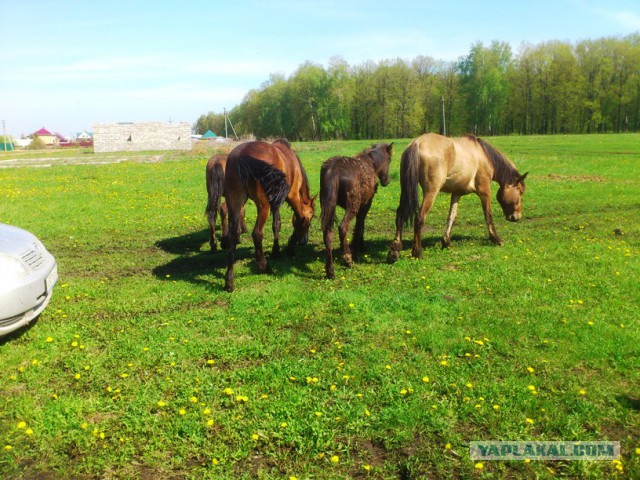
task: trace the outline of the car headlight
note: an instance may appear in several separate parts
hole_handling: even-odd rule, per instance
[[[0,285],[3,285],[15,280],[28,274],[28,270],[21,262],[14,258],[9,256],[0,254]]]

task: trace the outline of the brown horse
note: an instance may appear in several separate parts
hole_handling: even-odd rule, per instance
[[[211,157],[208,161],[206,167],[206,182],[208,197],[208,201],[205,211],[210,227],[210,247],[212,252],[217,251],[217,245],[215,232],[215,228],[218,212],[220,216],[222,237],[221,241],[222,247],[227,248],[222,240],[227,238],[228,234],[227,211],[227,207],[225,202],[221,202],[221,198],[224,194],[224,181],[227,158],[227,154],[219,154]],[[246,232],[247,228],[244,218],[245,212],[243,207],[241,214],[241,233]]]
[[[525,191],[524,181],[528,172],[521,176],[512,163],[493,147],[481,139],[471,135],[454,139],[435,134],[424,134],[413,141],[402,154],[400,169],[401,197],[396,216],[396,234],[389,251],[387,261],[393,264],[399,257],[399,253],[402,247],[402,230],[404,225],[414,222],[414,237],[412,255],[417,258],[422,255],[421,235],[426,215],[431,208],[436,195],[441,191],[451,194],[450,211],[442,243],[444,248],[450,246],[452,229],[457,215],[457,208],[460,197],[469,193],[476,193],[480,198],[490,239],[496,244],[503,244],[496,231],[491,211],[491,181],[496,181],[500,186],[497,197],[507,220],[515,222],[521,219],[521,198]],[[423,192],[422,206],[418,209],[418,183],[421,187]]]
[[[228,262],[225,280],[225,290],[234,291],[234,267],[236,246],[239,242],[241,209],[250,197],[256,205],[258,211],[256,224],[252,234],[258,271],[262,273],[268,270],[262,244],[264,226],[271,210],[274,239],[272,256],[276,257],[280,254],[279,233],[281,225],[280,208],[285,201],[293,208],[293,232],[287,247],[288,253],[293,254],[297,244],[306,244],[308,239],[308,230],[314,211],[314,198],[310,197],[308,180],[303,165],[286,140],[279,139],[271,144],[260,141],[247,142],[236,147],[228,155],[224,185],[224,189],[229,215],[229,237]]]
[[[393,143],[374,145],[352,158],[339,156],[331,158],[324,162],[321,168],[320,187],[320,194],[322,213],[321,219],[324,242],[327,254],[327,258],[325,266],[326,278],[334,279],[334,270],[332,250],[333,232],[337,205],[345,209],[345,214],[338,228],[344,262],[346,266],[351,266],[353,259],[358,260],[359,254],[364,248],[364,233],[365,219],[377,190],[378,179],[383,186],[389,185],[389,167],[393,151]],[[351,247],[351,251],[347,242],[347,236],[350,222],[355,215],[356,221]]]

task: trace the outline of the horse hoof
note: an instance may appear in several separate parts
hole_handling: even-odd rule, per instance
[[[387,258],[387,262],[388,264],[392,264],[399,260],[399,256],[400,256],[399,252],[395,250],[390,250],[388,253]]]
[[[491,241],[497,246],[503,246],[504,244],[503,240],[499,237],[491,237]]]
[[[353,263],[353,260],[351,255],[344,255],[343,258],[343,262],[346,267],[351,267]]]
[[[412,256],[417,259],[421,258],[422,256],[422,252],[421,248],[420,250],[414,248],[413,250],[412,248]]]
[[[451,239],[449,238],[443,238],[442,241],[441,246],[442,244],[442,249],[445,249],[450,247],[451,245]]]
[[[335,274],[333,270],[326,272],[326,278],[329,280],[334,280],[335,278]]]

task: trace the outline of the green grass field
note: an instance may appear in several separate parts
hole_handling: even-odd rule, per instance
[[[385,264],[399,195],[399,158],[409,140],[397,140],[390,186],[379,189],[366,224],[367,256],[350,270],[336,263],[336,281],[325,280],[322,241],[317,218],[311,226],[310,243],[291,258],[272,260],[273,275],[256,274],[250,235],[244,235],[238,253],[235,293],[223,292],[226,255],[208,253],[204,169],[209,152],[147,154],[116,164],[100,164],[106,157],[82,151],[59,154],[46,169],[9,164],[10,153],[0,155],[0,184],[0,220],[36,233],[58,260],[60,277],[51,303],[32,328],[0,341],[0,478],[195,478],[640,478],[640,261],[640,134],[612,135],[490,138],[523,172],[529,170],[522,223],[507,223],[494,200],[496,226],[506,245],[497,248],[489,242],[478,197],[463,197],[450,250],[439,248],[450,199],[441,194],[426,222],[423,259],[411,260],[409,235],[399,263]],[[470,440],[605,440],[621,442],[621,461],[473,461],[468,457]],[[320,163],[332,155],[354,155],[370,141],[294,144],[308,172],[314,194],[318,192]],[[282,239],[290,235],[289,213],[284,209]],[[247,216],[251,226],[256,210],[250,205]],[[78,164],[78,156],[95,164]],[[270,249],[270,227],[264,237]]]

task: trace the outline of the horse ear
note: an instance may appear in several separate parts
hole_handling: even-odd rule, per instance
[[[529,172],[526,172],[518,178],[517,183],[524,183],[524,181],[527,176]]]
[[[318,194],[316,194],[311,197],[311,201],[312,205],[314,205],[316,200],[318,196]]]
[[[388,145],[387,150],[388,153],[391,154],[393,149],[394,142],[390,142],[392,143]]]

